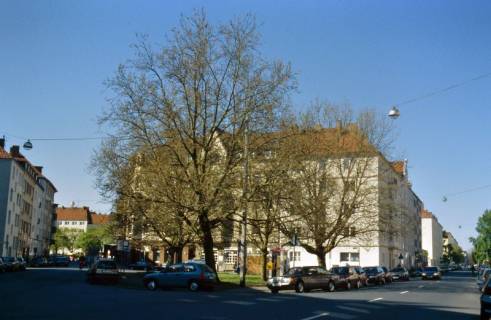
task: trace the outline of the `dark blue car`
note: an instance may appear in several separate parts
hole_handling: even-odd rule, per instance
[[[211,268],[204,264],[196,263],[184,263],[174,265],[164,268],[160,271],[151,273],[144,276],[143,282],[147,289],[152,290],[159,288],[187,288],[191,291],[196,291],[203,288],[213,288],[217,281],[215,272]]]

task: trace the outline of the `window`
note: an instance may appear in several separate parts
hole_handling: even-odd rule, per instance
[[[342,166],[343,170],[348,170],[350,168],[351,164],[351,159],[345,158],[346,159],[342,159]]]
[[[237,264],[238,259],[236,250],[225,250],[224,253],[224,262],[227,264],[233,264],[233,265]]]
[[[76,221],[72,221],[72,225],[76,225],[78,223]]]
[[[69,221],[65,221],[64,224],[67,225],[69,224]]]
[[[341,252],[340,255],[340,261],[343,262],[359,262],[359,253],[351,252]]]
[[[82,221],[79,222],[80,225],[84,225],[84,222]]]
[[[298,251],[294,251],[296,252],[289,252],[289,260],[292,261],[300,261],[300,252]]]
[[[192,265],[185,265],[184,268],[184,272],[194,272],[196,270],[194,266]]]
[[[9,210],[8,213],[8,224],[12,223],[11,222],[11,210]]]

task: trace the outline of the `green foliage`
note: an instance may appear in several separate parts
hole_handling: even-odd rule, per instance
[[[470,238],[470,240],[473,244],[474,248],[473,254],[473,258],[476,263],[490,262],[491,254],[491,210],[486,210],[483,214],[478,220],[476,228],[478,235],[476,238]]]
[[[70,251],[73,251],[76,247],[75,242],[76,244],[77,239],[82,232],[84,231],[73,229],[64,228],[60,228],[56,230],[54,237],[54,245],[55,250],[60,249],[66,249]]]
[[[105,227],[100,227],[98,228],[88,229],[87,232],[80,234],[75,243],[75,247],[82,249],[86,254],[91,255],[96,255],[102,248],[104,244],[112,243],[112,238]]]

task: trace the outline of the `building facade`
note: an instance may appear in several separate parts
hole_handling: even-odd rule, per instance
[[[5,140],[0,138],[0,256],[20,256],[27,257],[48,254],[52,236],[52,224],[55,212],[54,195],[57,191],[53,183],[42,174],[42,167],[33,166],[20,152],[19,146],[12,146],[9,153],[5,149]]]
[[[428,266],[437,266],[441,263],[441,259],[443,254],[443,239],[442,237],[443,229],[441,225],[435,215],[425,209],[421,211],[422,237],[422,247],[428,254],[427,258],[427,262]]]

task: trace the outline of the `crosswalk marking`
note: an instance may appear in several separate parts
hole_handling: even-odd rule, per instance
[[[374,302],[384,299],[380,297],[381,298],[377,298],[367,301],[370,302]]]
[[[325,312],[317,315],[316,315],[300,319],[301,320],[311,320],[319,318],[328,316],[330,314],[326,312]]]

